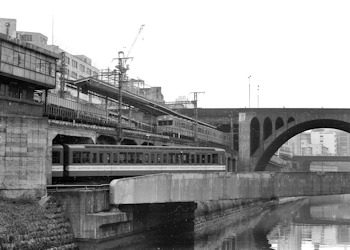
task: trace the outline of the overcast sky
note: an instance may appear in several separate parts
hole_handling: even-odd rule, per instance
[[[130,63],[129,77],[141,78],[150,86],[160,86],[167,102],[175,101],[178,96],[186,96],[189,100],[193,100],[193,92],[206,92],[198,95],[198,106],[204,108],[240,108],[249,106],[249,76],[250,74],[250,107],[260,107],[346,108],[350,108],[350,1],[295,0],[291,1],[245,0],[240,1],[228,0],[197,0],[156,1],[150,0],[109,0],[92,1],[68,0],[53,1],[49,0],[12,0],[2,2],[0,6],[0,17],[17,19],[17,30],[43,33],[49,38],[49,45],[53,43],[72,54],[84,54],[92,59],[94,65],[101,69],[115,66],[117,61],[112,62],[120,50],[128,52],[136,37],[141,25],[145,25],[129,56],[135,57]]]

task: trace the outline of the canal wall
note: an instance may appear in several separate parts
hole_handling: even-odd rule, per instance
[[[80,190],[72,189],[70,190],[53,190],[49,191],[49,195],[55,198],[63,207],[67,217],[69,218],[75,237],[81,245],[85,241],[98,241],[118,237],[123,238],[132,236],[151,229],[166,225],[166,231],[170,232],[178,230],[177,225],[186,221],[186,230],[199,232],[204,229],[220,224],[230,216],[240,220],[251,215],[259,212],[262,206],[274,204],[278,201],[274,199],[272,201],[268,199],[261,200],[255,199],[246,199],[231,201],[218,201],[171,203],[124,205],[116,206],[110,204],[109,197],[109,189],[82,189]]]
[[[43,199],[38,202],[37,200],[28,198],[12,199],[0,198],[0,249],[51,249],[72,250],[78,249],[78,246],[75,242],[73,232],[70,224],[66,217],[62,206],[53,199]]]
[[[54,191],[49,193],[62,203],[72,224],[75,237],[79,239],[99,240],[117,236],[122,237],[175,221],[194,221],[187,225],[195,230],[200,230],[202,226],[207,226],[211,224],[220,223],[220,219],[233,214],[237,218],[246,216],[247,208],[253,212],[264,204],[273,202],[281,197],[312,196],[327,194],[331,195],[350,192],[350,173],[308,173],[275,173],[261,172],[263,173],[227,174],[223,173],[211,174],[164,174],[139,177],[112,181],[109,188],[97,189],[75,189]],[[115,204],[117,194],[119,199],[120,203]],[[114,185],[121,183],[125,185]],[[176,223],[172,225],[176,228]]]

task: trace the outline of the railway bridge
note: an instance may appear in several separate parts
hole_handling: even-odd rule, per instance
[[[316,109],[309,109],[305,108],[299,109],[283,109],[258,109],[238,110],[239,136],[239,148],[238,167],[239,171],[261,171],[265,170],[267,163],[274,153],[287,141],[291,138],[300,133],[311,129],[326,128],[338,129],[346,132],[350,132],[350,109],[326,109],[322,108]]]
[[[302,108],[252,108],[230,109],[198,109],[198,118],[204,122],[215,124],[217,126],[226,127],[227,130],[231,129],[233,133],[235,144],[235,149],[237,156],[237,172],[254,171],[264,171],[269,161],[275,152],[288,140],[298,134],[311,129],[324,128],[329,128],[338,129],[346,132],[350,132],[350,109]],[[189,115],[194,112],[191,110],[182,110],[181,113]]]

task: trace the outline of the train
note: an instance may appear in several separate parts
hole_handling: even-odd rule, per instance
[[[189,172],[194,173],[223,172],[227,172],[227,165],[226,150],[219,148],[207,147],[148,146],[126,145],[85,144],[61,144],[52,146],[52,178],[63,179],[86,177],[130,177],[151,174],[164,173]]]
[[[291,147],[289,145],[285,144],[284,144],[276,151],[275,155],[280,158],[286,161],[291,161],[293,157],[293,153]]]
[[[211,142],[223,145],[231,145],[230,138],[229,134],[217,130],[214,126],[200,122],[196,124],[192,121],[188,120],[172,115],[163,115],[157,117],[157,133],[160,134],[167,135],[171,137],[175,137],[183,139],[191,140],[195,140],[195,128],[197,125],[197,140]]]
[[[122,115],[121,118],[121,127],[126,130],[131,131],[140,131],[192,141],[196,140],[200,141],[229,146],[232,145],[232,139],[229,133],[225,133],[216,129],[216,127],[206,123],[183,118],[173,115],[162,115],[157,117],[156,124],[150,124]],[[78,123],[86,123],[92,125],[98,125],[113,128],[117,127],[119,123],[119,116],[116,110],[109,109],[107,110],[100,105],[89,103],[78,102],[71,100],[62,99],[50,93],[48,96],[46,108],[46,114],[49,118],[67,121],[75,121]]]

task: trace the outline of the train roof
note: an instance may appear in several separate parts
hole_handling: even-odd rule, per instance
[[[68,147],[72,149],[85,149],[83,148],[90,149],[96,148],[115,149],[144,149],[144,150],[148,149],[169,150],[195,150],[212,151],[225,152],[225,150],[221,148],[211,147],[201,147],[181,146],[154,146],[126,145],[118,145],[98,144],[64,144]]]

